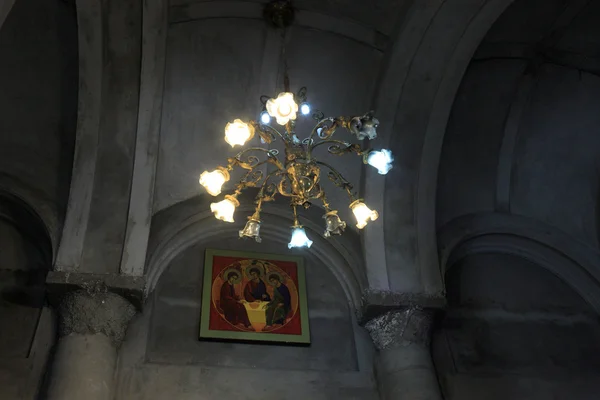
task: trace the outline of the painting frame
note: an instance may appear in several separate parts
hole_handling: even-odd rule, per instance
[[[244,251],[208,248],[205,250],[204,269],[202,284],[202,298],[199,339],[204,340],[216,340],[289,344],[310,345],[310,334],[304,258],[296,255],[285,255]],[[211,328],[211,316],[215,318],[213,297],[215,296],[213,288],[217,279],[221,279],[218,274],[214,275],[215,257],[225,257],[243,260],[265,260],[269,263],[295,263],[296,269],[296,279],[293,283],[297,294],[297,310],[299,310],[300,333],[296,334],[232,330],[223,330]]]

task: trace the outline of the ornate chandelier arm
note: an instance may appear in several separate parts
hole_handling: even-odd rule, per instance
[[[265,143],[270,143],[278,136],[287,147],[289,140],[287,133],[285,135],[280,132],[276,129],[268,125],[259,124],[255,121],[250,121],[254,128],[258,131],[259,135]]]
[[[308,152],[309,158],[316,147],[326,144],[333,143],[328,149],[328,153],[335,155],[342,155],[353,152],[359,156],[363,156],[367,155],[372,150],[368,149],[363,149],[357,144],[352,144],[344,141],[331,139],[327,139],[319,142],[313,145],[309,145]]]
[[[277,193],[276,185],[274,184],[269,185],[269,180],[275,175],[281,174],[283,172],[280,170],[274,170],[267,175],[262,185],[256,198],[260,205],[264,201],[273,201],[275,196]],[[265,193],[266,190],[266,195]]]
[[[262,170],[256,168],[268,162],[268,160],[266,160],[257,164],[256,164],[254,168],[249,170],[240,180],[236,185],[234,190],[233,197],[236,197],[241,194],[241,192],[247,188],[252,187],[256,187],[259,182],[263,179],[263,174]]]
[[[345,190],[349,197],[351,202],[356,200],[356,198],[352,192],[353,186],[350,182],[343,177],[337,170],[330,165],[326,163],[320,161],[316,161],[317,164],[327,167],[330,171],[328,174],[328,178],[337,186]]]
[[[283,166],[276,156],[280,153],[277,149],[266,149],[258,147],[251,147],[240,152],[233,157],[228,158],[228,164],[227,169],[232,170],[236,165],[248,170],[252,170],[258,166],[268,162],[276,166],[279,170],[283,170]],[[242,160],[242,156],[251,151],[259,151],[267,153],[267,160],[260,162],[258,157],[253,155],[248,156],[245,161]]]
[[[340,126],[347,130],[358,139],[362,140],[366,138],[373,139],[377,137],[376,129],[380,122],[373,116],[373,111],[371,111],[362,116],[348,117],[341,116],[336,118],[330,117],[322,119],[316,124],[308,138],[308,143],[312,144],[315,133],[322,139],[329,139]],[[326,127],[327,123],[331,123],[332,126]]]
[[[331,117],[327,117],[320,120],[314,127],[311,132],[309,136],[306,140],[308,144],[312,143],[314,135],[316,134],[322,139],[330,137],[334,133],[337,128],[336,118]],[[331,127],[325,129],[326,123],[332,123]],[[319,128],[323,128],[321,132],[325,131],[325,134],[318,133]]]
[[[260,221],[260,213],[262,210],[262,203],[264,202],[273,201],[277,191],[276,187],[273,184],[269,185],[269,180],[275,175],[282,172],[278,170],[274,170],[266,176],[256,197],[255,205],[256,204],[255,210],[253,214],[250,218],[256,221]],[[265,189],[267,192],[265,195]],[[273,185],[273,187],[270,186]]]

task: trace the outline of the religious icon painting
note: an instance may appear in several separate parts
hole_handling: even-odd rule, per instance
[[[309,344],[310,340],[304,265],[302,257],[247,252],[207,249],[205,256],[200,333],[200,339],[220,339],[231,340]]]

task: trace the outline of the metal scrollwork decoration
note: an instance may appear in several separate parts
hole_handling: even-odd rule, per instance
[[[286,90],[274,97],[260,96],[262,110],[257,121],[253,120],[245,122],[237,118],[226,125],[225,139],[232,147],[243,146],[257,134],[264,145],[280,139],[285,149],[281,158],[278,150],[252,146],[227,159],[227,165],[218,167],[212,172],[204,171],[200,177],[200,183],[212,196],[217,196],[230,179],[230,171],[237,167],[247,171],[224,199],[210,206],[216,218],[228,222],[234,222],[233,217],[235,210],[239,205],[238,196],[248,187],[259,187],[255,200],[255,212],[249,217],[246,226],[238,232],[240,237],[261,240],[259,235],[263,203],[274,201],[278,195],[287,198],[291,206],[293,219],[292,236],[289,247],[310,247],[311,242],[298,218],[298,208],[308,208],[313,206],[313,201],[319,201],[325,211],[325,230],[323,236],[327,238],[342,234],[347,224],[338,217],[338,210],[332,209],[321,182],[323,168],[332,183],[346,192],[349,199],[349,206],[357,221],[356,228],[361,229],[378,217],[377,212],[369,209],[353,190],[353,185],[336,169],[329,163],[317,159],[313,151],[321,146],[326,146],[327,154],[335,157],[353,153],[360,157],[362,162],[376,168],[381,175],[387,173],[391,167],[392,157],[390,150],[374,151],[352,141],[375,140],[379,121],[372,110],[361,116],[343,117],[326,117],[322,111],[312,109],[308,99],[308,89],[302,86],[294,95],[288,88],[289,80],[285,74]],[[287,0],[268,3],[266,14],[273,25],[285,24],[286,19],[293,18],[293,13],[286,8]],[[297,120],[304,117],[313,118],[317,123],[304,139],[299,139],[296,129]],[[341,130],[348,132],[351,140],[334,137]]]

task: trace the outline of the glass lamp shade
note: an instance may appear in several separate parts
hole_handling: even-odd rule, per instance
[[[386,175],[392,167],[393,156],[390,150],[383,149],[380,151],[374,151],[370,152],[367,158],[367,163],[377,169],[379,174]]]
[[[294,95],[288,92],[284,92],[279,94],[276,99],[271,98],[267,101],[266,106],[268,114],[272,117],[274,117],[279,125],[286,125],[291,120],[295,120],[296,118],[299,107],[294,100]]]
[[[233,216],[235,209],[239,204],[238,200],[234,196],[227,195],[224,200],[217,203],[211,203],[210,207],[216,218],[220,220],[233,223]]]
[[[369,221],[375,221],[379,216],[377,211],[371,210],[364,203],[359,200],[356,200],[349,206],[353,213],[356,218],[357,222],[356,226],[358,229],[362,229],[366,226]]]
[[[299,247],[299,248],[304,247],[310,248],[313,242],[307,237],[304,228],[301,226],[293,226],[292,229],[292,234],[291,239],[288,245],[288,248]]]
[[[225,182],[229,181],[230,177],[229,173],[224,167],[220,167],[212,172],[205,171],[200,175],[199,182],[206,190],[210,195],[215,196],[220,195],[222,187]]]
[[[253,238],[259,243],[262,241],[259,235],[260,225],[260,220],[255,219],[251,217],[246,224],[243,230],[240,230],[239,233],[240,238],[244,237]]]
[[[237,145],[243,146],[254,134],[254,130],[253,126],[246,123],[239,119],[236,119],[232,122],[226,124],[225,131],[225,141],[233,147]]]
[[[323,216],[326,222],[325,227],[324,237],[328,238],[332,235],[341,235],[346,227],[346,222],[342,221],[338,215],[337,216],[337,211],[330,211]]]

